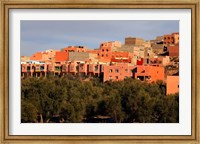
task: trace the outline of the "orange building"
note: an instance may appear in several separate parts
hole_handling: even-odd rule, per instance
[[[86,63],[80,63],[78,66],[78,72],[82,75],[88,75],[88,64]]]
[[[55,62],[59,62],[64,63],[62,62],[68,61],[68,52],[56,52],[55,57]]]
[[[167,87],[166,94],[166,95],[178,93],[179,91],[179,76],[167,76],[166,85],[167,83],[166,89]]]
[[[136,79],[140,79],[141,81],[145,81],[154,82],[158,80],[160,80],[164,81],[165,77],[164,76],[164,67],[152,66],[146,66],[140,65],[142,66],[137,66],[137,72],[135,73],[135,77]]]
[[[30,60],[45,61],[49,61],[50,59],[50,61],[54,59],[55,57],[56,52],[59,52],[59,50],[47,50],[43,52],[38,52],[34,54],[30,57]]]
[[[22,63],[21,66],[21,76],[24,77],[31,76],[35,77],[46,76],[46,73],[48,69],[47,68],[47,64],[43,63],[44,62],[34,61],[29,61],[25,63]]]
[[[86,52],[87,50],[88,49],[84,46],[69,46],[67,47],[62,49],[62,51],[69,52]]]
[[[88,71],[88,75],[91,76],[100,76],[100,74],[102,71],[102,65],[101,65],[97,63],[92,63],[87,65],[89,66],[87,67]]]
[[[104,65],[103,68],[103,82],[111,80],[114,81],[124,80],[125,78],[132,77],[133,79],[134,75],[134,71],[136,70],[136,66],[130,65],[126,63],[117,63],[119,64],[109,65]]]
[[[30,60],[39,60],[37,61],[42,60],[42,52],[38,52],[34,54],[30,57]]]
[[[55,50],[49,49],[51,50],[47,50],[43,52],[42,53],[42,61],[50,61],[54,59],[57,51],[58,52],[61,50]]]
[[[100,49],[95,49],[93,50],[87,50],[86,52],[91,54],[95,54],[97,56],[94,58],[100,59],[100,55],[101,51]]]
[[[119,62],[127,63],[131,63],[131,60],[133,56],[134,55],[128,52],[112,52],[111,62],[116,62],[121,63]]]
[[[100,60],[98,61],[103,62],[109,62],[111,61],[112,53],[113,49],[116,47],[120,47],[121,45],[121,43],[117,41],[110,41],[112,42],[107,42],[101,43],[100,48],[100,53],[98,53]]]
[[[168,34],[164,35],[164,44],[170,45],[171,44],[178,44],[179,42],[179,34],[177,31],[176,33]]]
[[[179,44],[179,33],[177,32],[171,34],[174,36],[174,44]]]
[[[169,56],[179,56],[179,46],[177,45],[170,45],[172,46],[168,46],[167,49],[169,53]]]
[[[160,67],[165,66],[170,63],[170,59],[169,56],[163,56],[163,57],[149,58],[148,59],[148,63],[146,64],[157,66],[162,66]]]

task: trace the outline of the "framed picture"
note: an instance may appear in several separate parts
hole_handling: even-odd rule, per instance
[[[168,1],[156,2],[143,0],[139,2],[134,0],[121,2],[112,0],[95,2],[89,1],[34,1],[24,2],[16,0],[10,1],[2,0],[1,5],[1,29],[2,33],[1,58],[1,124],[2,130],[1,143],[33,142],[96,143],[148,143],[167,143],[171,142],[176,143],[199,143],[199,138],[199,102],[198,81],[199,27],[199,1]]]

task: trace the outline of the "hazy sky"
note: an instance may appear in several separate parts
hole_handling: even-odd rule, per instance
[[[136,20],[80,20],[53,21],[46,21],[42,20],[42,21],[36,20],[38,21],[23,20],[21,23],[21,55],[29,56],[34,53],[39,51],[43,51],[49,49],[60,49],[70,45],[83,45],[88,47],[92,49],[98,48],[101,42],[110,41],[119,41],[124,45],[124,38],[129,36],[142,38],[148,40],[155,39],[156,36],[160,36],[165,34],[169,34],[173,32],[179,32],[179,21],[171,20],[164,20],[160,21],[156,20],[154,21],[150,20],[146,21]]]

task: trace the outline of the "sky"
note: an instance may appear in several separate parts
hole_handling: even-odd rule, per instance
[[[125,37],[135,37],[142,38],[145,40],[152,40],[156,38],[156,36],[161,36],[165,34],[170,34],[173,32],[179,32],[179,21],[175,20],[72,20],[60,21],[54,20],[50,21],[44,20],[23,20],[20,24],[20,45],[21,55],[26,56],[30,56],[34,53],[44,51],[50,49],[55,49],[59,50],[62,48],[73,45],[79,46],[86,46],[91,49],[95,49],[99,48],[100,43],[108,41],[119,41],[124,44]]]

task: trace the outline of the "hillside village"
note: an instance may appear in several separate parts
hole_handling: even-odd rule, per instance
[[[141,38],[133,37],[126,37],[123,43],[116,41],[102,42],[98,49],[92,49],[85,46],[68,46],[59,50],[54,50],[52,49],[41,52],[34,53],[29,57],[25,56],[21,56],[21,78],[32,77],[45,77],[49,75],[56,75],[61,77],[69,74],[75,76],[80,76],[88,80],[92,77],[96,77],[100,78],[102,82],[111,81],[121,81],[127,78],[131,78],[149,82],[149,83],[154,82],[161,80],[166,84],[166,95],[173,94],[179,92],[179,33],[175,32],[170,34],[165,34],[162,36],[158,36],[153,40],[145,40]]]

